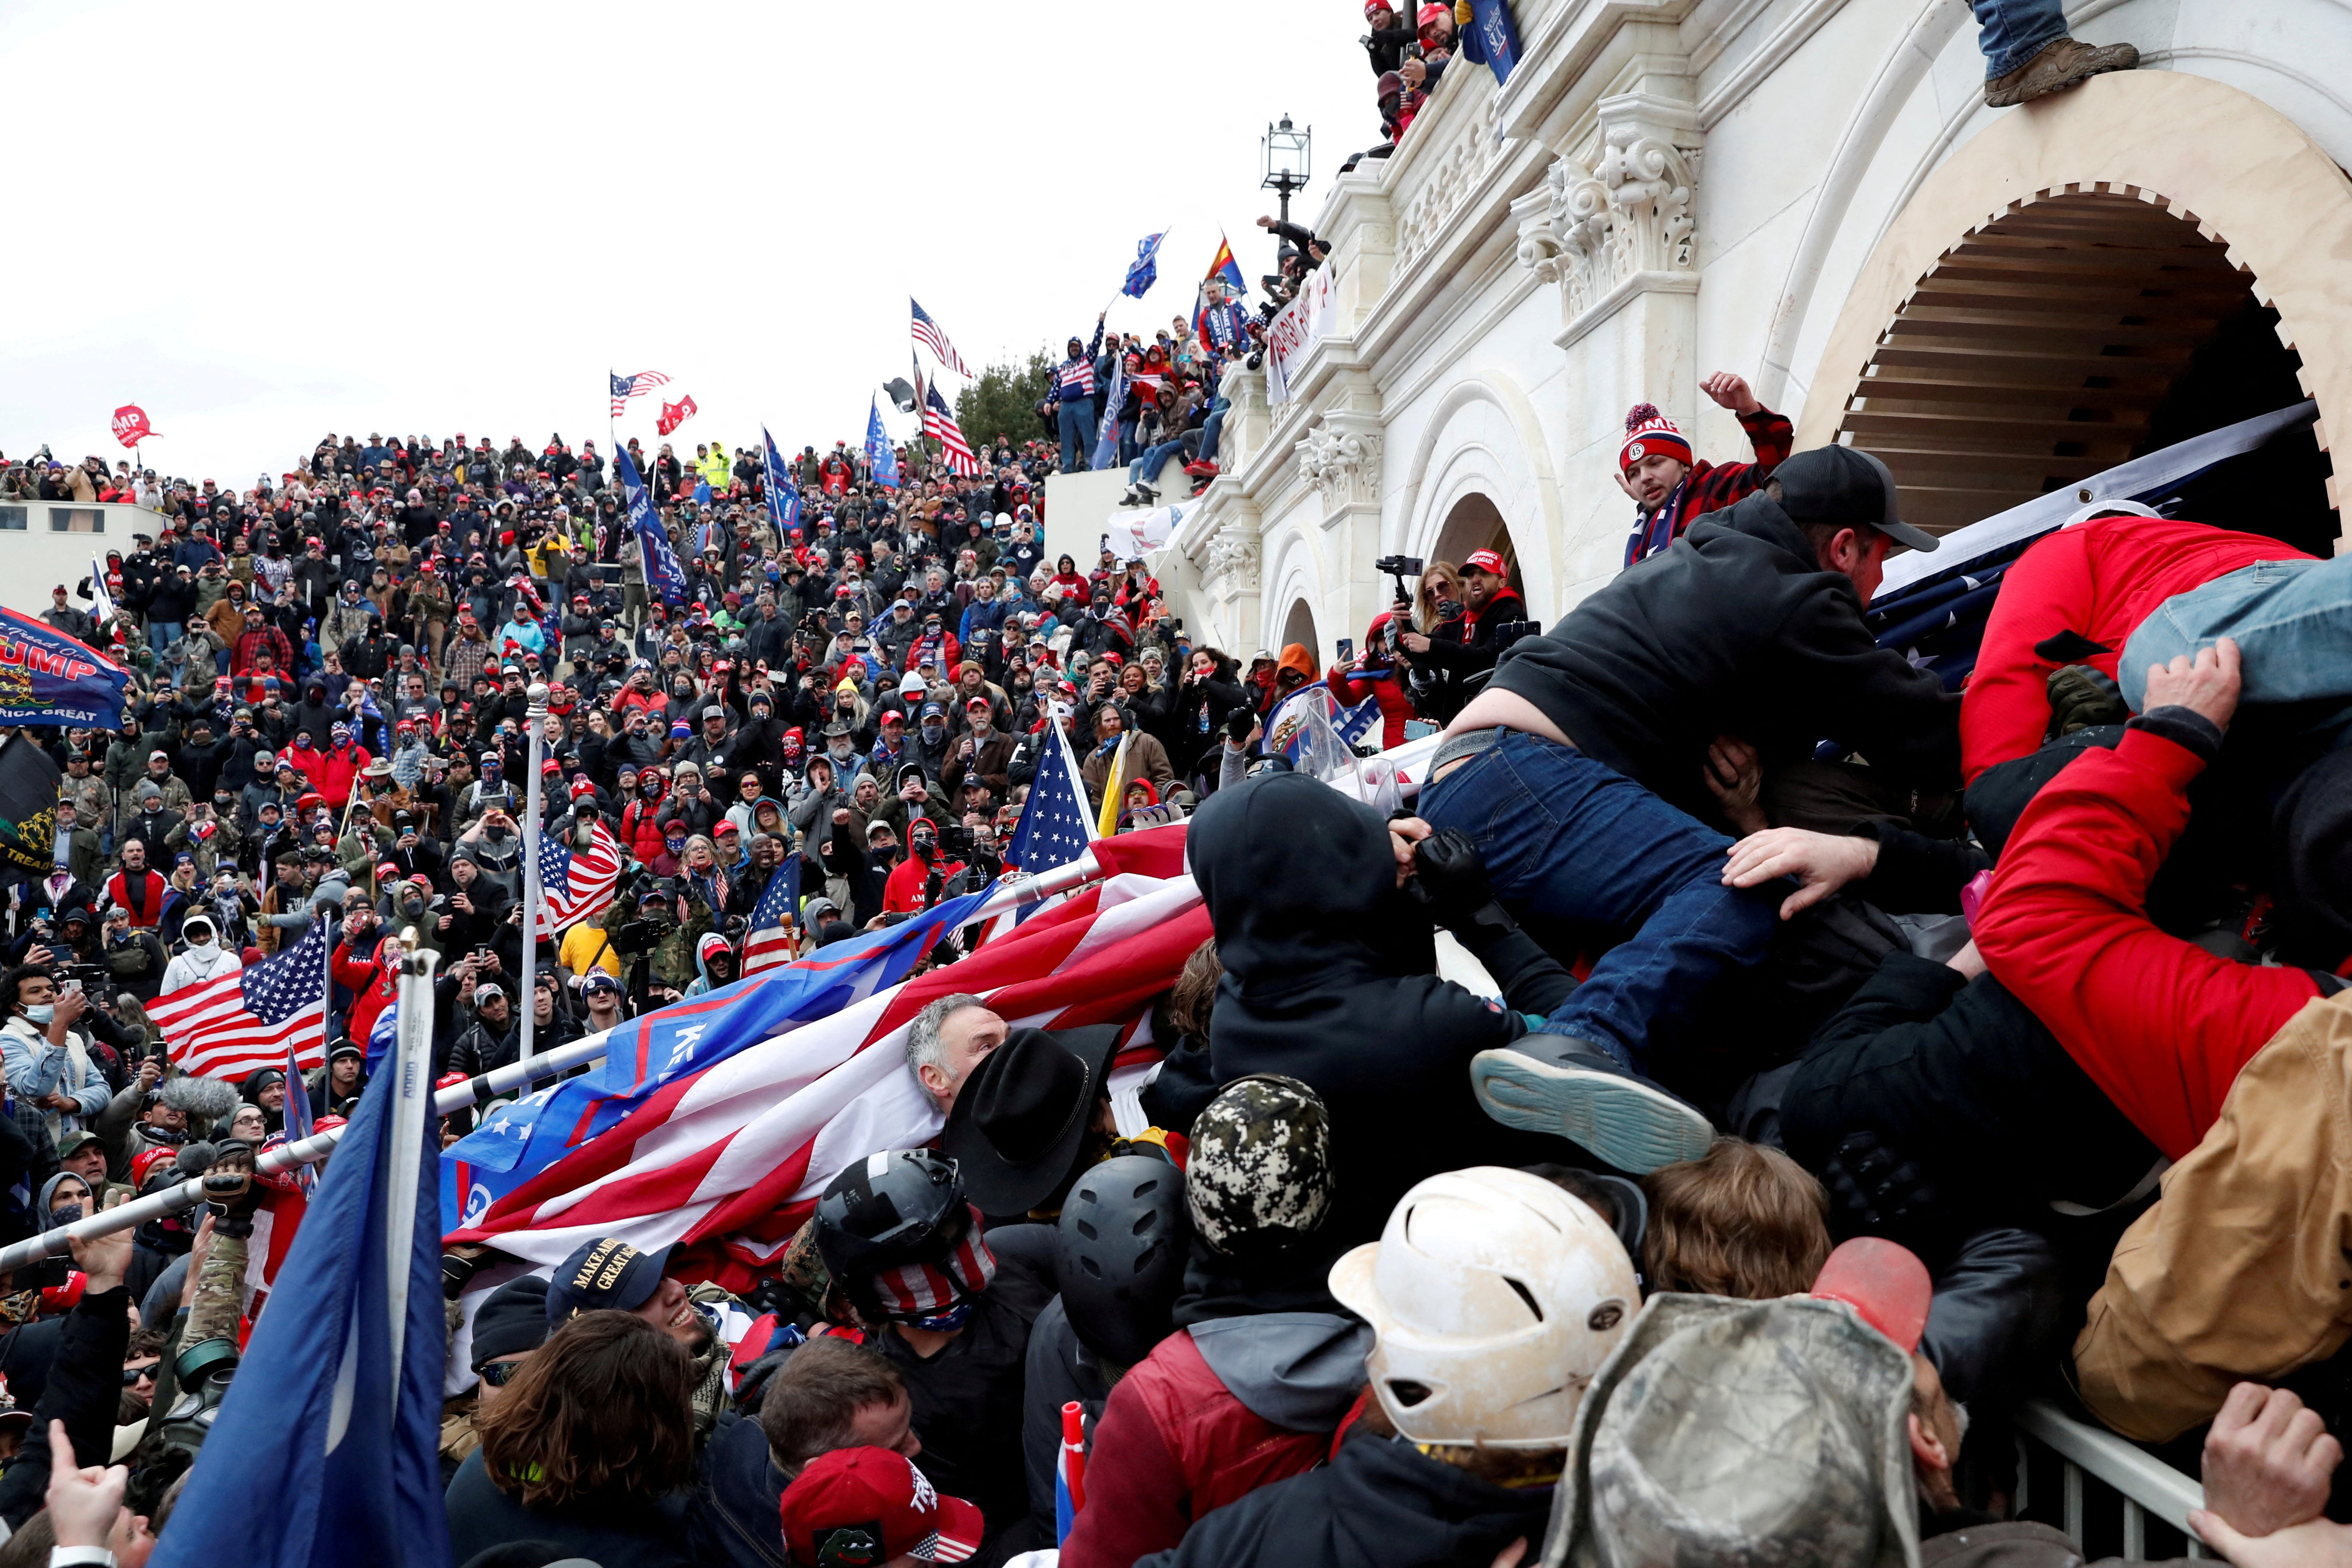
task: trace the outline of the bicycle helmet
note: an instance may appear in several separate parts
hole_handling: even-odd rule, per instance
[[[1164,1159],[1148,1155],[1127,1155],[1098,1163],[1081,1175],[1066,1198],[1057,1224],[1058,1276],[1066,1311],[1081,1342],[1097,1355],[1123,1366],[1135,1366],[1171,1331],[1171,1309],[1183,1283],[1192,1226],[1186,1215],[1183,1174]]]

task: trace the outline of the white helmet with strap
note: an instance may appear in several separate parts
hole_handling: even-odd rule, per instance
[[[1377,1340],[1366,1363],[1370,1383],[1395,1430],[1416,1442],[1522,1449],[1566,1447],[1583,1392],[1641,1306],[1633,1265],[1612,1227],[1586,1204],[1543,1178],[1500,1167],[1475,1167],[1430,1177],[1411,1189],[1389,1217],[1381,1241],[1356,1247],[1335,1263],[1328,1280],[1333,1296],[1372,1325]]]

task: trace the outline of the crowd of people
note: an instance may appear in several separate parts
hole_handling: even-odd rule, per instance
[[[1022,1027],[971,993],[942,994],[912,1021],[903,1070],[945,1121],[929,1145],[856,1151],[757,1283],[735,1293],[618,1236],[590,1238],[551,1270],[468,1242],[442,1258],[453,1375],[439,1442],[452,1563],[488,1567],[1065,1563],[1070,1568],[1571,1563],[2066,1564],[2081,1545],[2017,1513],[2019,1406],[2046,1398],[2200,1475],[2197,1534],[2242,1568],[2352,1560],[2352,1489],[2340,1486],[2352,1197],[2352,686],[2343,672],[2346,564],[2117,499],[2095,501],[2004,567],[1979,649],[1948,677],[1879,643],[1867,615],[1892,550],[1935,551],[1878,459],[1843,446],[1806,451],[1737,374],[1703,383],[1750,448],[1718,463],[1651,404],[1630,410],[1611,476],[1634,508],[1621,574],[1548,627],[1532,619],[1502,542],[1454,561],[1389,561],[1399,595],[1336,663],[1298,644],[1239,659],[1190,637],[1144,562],[1045,553],[1043,479],[1111,452],[1147,506],[1169,461],[1213,480],[1227,365],[1259,350],[1265,321],[1220,284],[1165,333],[1071,337],[1032,433],[988,433],[976,475],[910,448],[890,489],[846,443],[798,454],[787,496],[754,450],[630,447],[687,592],[652,590],[614,470],[593,443],[328,437],[292,469],[238,491],[106,462],[0,464],[0,496],[136,504],[154,518],[44,617],[131,671],[121,731],[20,729],[61,771],[52,870],[10,879],[0,1003],[0,1242],[47,1232],[201,1174],[206,1204],[70,1245],[0,1291],[0,1564],[145,1563],[166,1533],[266,1293],[266,1215],[300,1189],[255,1164],[299,1111],[331,1128],[370,1092],[367,1044],[409,943],[439,953],[433,1071],[473,1077],[588,1036],[737,980],[778,868],[799,858],[790,949],[805,954],[996,881],[1066,737],[1088,812],[1127,831],[1177,823],[1214,932],[1146,1015],[1159,1070],[1130,1105],[1109,1084],[1128,1029]],[[225,1082],[183,1070],[147,1009],[334,921],[325,1064]],[[1313,688],[1375,721],[1365,752],[1441,735],[1389,816],[1295,765],[1282,716]],[[1472,7],[1372,4],[1366,43],[1390,149],[1444,74]],[[543,835],[619,862],[610,903],[547,939],[526,934],[521,854],[534,783]],[[2129,60],[2074,44],[2050,5],[1986,42],[1989,99],[2011,102]],[[1265,218],[1286,243],[1269,314],[1328,255],[1309,230]],[[925,967],[961,963],[971,931],[940,940]]]
[[[1734,375],[1706,384],[1748,437],[1748,461],[1705,461],[1648,405],[1629,414],[1614,476],[1636,508],[1624,572],[1546,630],[1499,552],[1423,563],[1359,652],[1322,671],[1335,706],[1377,700],[1381,747],[1441,731],[1411,814],[1390,817],[1286,763],[1267,722],[1319,681],[1301,646],[1246,666],[1192,645],[1141,563],[1046,561],[1023,499],[1053,454],[1007,448],[986,485],[922,473],[898,496],[877,490],[848,448],[803,453],[806,522],[780,528],[757,464],[647,458],[692,599],[648,594],[593,452],[323,441],[299,472],[251,493],[168,487],[153,540],[105,564],[105,624],[59,589],[58,627],[133,667],[122,732],[19,731],[60,761],[56,870],[14,888],[1,1121],[6,1235],[21,1237],[209,1169],[207,1210],[71,1245],[75,1262],[1,1299],[0,1368],[25,1419],[0,1493],[0,1564],[66,1542],[80,1489],[128,1484],[94,1544],[137,1563],[167,1519],[254,1304],[247,1250],[290,1094],[317,1120],[346,1115],[365,1093],[368,1031],[404,939],[441,954],[436,1070],[480,1074],[516,1059],[521,1007],[542,1049],[735,979],[755,904],[788,855],[808,876],[796,927],[804,949],[992,881],[1058,728],[1097,810],[1136,828],[1189,818],[1190,869],[1216,934],[1150,1010],[1167,1052],[1123,1126],[1108,1068],[1122,1031],[1015,1027],[973,994],[927,1006],[909,1033],[906,1071],[945,1115],[934,1145],[875,1151],[828,1185],[769,1276],[740,1296],[614,1237],[514,1279],[494,1248],[457,1246],[444,1261],[454,1339],[473,1374],[442,1442],[455,1562],[608,1563],[978,1561],[1055,1550],[1072,1566],[1737,1559],[2058,1562],[2058,1536],[2004,1520],[2020,1484],[2009,1436],[2021,1400],[2049,1396],[2204,1471],[2207,1541],[2245,1563],[2315,1562],[2347,1548],[2327,1520],[2344,1403],[2342,1109],[2352,1052],[2352,704],[2312,627],[2340,622],[2341,565],[2127,502],[2098,503],[2011,564],[1960,690],[1882,647],[1864,623],[1888,552],[1937,542],[1900,521],[1900,496],[1877,460],[1845,447],[1790,454],[1789,426]],[[157,995],[339,922],[334,1049],[310,1082],[187,1077],[157,1047]],[[607,910],[542,942],[530,998],[514,995],[529,689],[547,687],[543,830],[582,845],[601,832],[625,869]],[[1084,1505],[1056,1515],[1065,1405],[1082,1413]]]

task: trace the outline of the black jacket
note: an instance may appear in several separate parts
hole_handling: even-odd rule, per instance
[[[1809,756],[1824,737],[1861,752],[1874,764],[1929,790],[1955,788],[1958,781],[1958,697],[1897,651],[1877,647],[1851,581],[1821,568],[1804,535],[1777,503],[1759,492],[1702,518],[1665,552],[1624,572],[1580,603],[1546,635],[1521,639],[1500,658],[1489,686],[1528,698],[1589,754],[1703,818],[1715,813],[1701,778],[1708,744],[1721,733],[1735,733],[1759,747],[1766,763]]]
[[[1487,1118],[1475,1102],[1466,1068],[1476,1052],[1507,1046],[1530,1028],[1523,1014],[1549,1015],[1574,986],[1572,977],[1522,932],[1500,934],[1474,950],[1501,987],[1508,1005],[1487,1000],[1437,976],[1429,914],[1396,887],[1391,841],[1380,814],[1303,773],[1265,774],[1214,795],[1193,817],[1187,846],[1213,922],[1224,973],[1211,1023],[1212,1071],[1219,1083],[1262,1071],[1293,1076],[1313,1087],[1328,1106],[1337,1201],[1319,1241],[1330,1254],[1378,1237],[1393,1205],[1412,1185],[1429,1175],[1475,1164],[1516,1165],[1571,1157],[1565,1141],[1508,1130]]]
[[[1177,1549],[1141,1558],[1136,1568],[1424,1568],[1487,1563],[1516,1538],[1538,1546],[1549,1517],[1549,1489],[1507,1489],[1423,1456],[1412,1444],[1359,1430],[1344,1439],[1331,1465],[1256,1490],[1197,1520]]]
[[[1869,1230],[1932,1256],[1949,1247],[1958,1234],[1993,1224],[2048,1222],[2053,1199],[2099,1209],[2122,1198],[2154,1168],[2158,1152],[2104,1094],[2028,1008],[1990,974],[1969,981],[1949,967],[1898,949],[1815,1036],[1781,1100],[1781,1128],[1788,1153],[1827,1180],[1846,1231]]]
[[[529,1510],[489,1480],[479,1450],[467,1458],[446,1490],[446,1502],[453,1563],[467,1563],[490,1547],[514,1542],[550,1542],[569,1556],[585,1558],[607,1568],[686,1568],[684,1514],[688,1493],[681,1492],[650,1505],[618,1504],[605,1509]]]

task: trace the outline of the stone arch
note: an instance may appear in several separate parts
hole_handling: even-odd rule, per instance
[[[1276,651],[1295,643],[1302,645],[1315,654],[1318,668],[1323,661],[1313,605],[1305,598],[1299,597],[1292,602],[1286,615],[1282,631],[1276,640]]]
[[[1847,436],[1864,446],[1879,439],[1869,385],[1905,353],[1897,345],[1906,335],[1949,344],[1917,329],[1938,316],[1998,339],[2011,328],[1994,310],[1969,321],[1970,301],[1948,304],[1911,320],[1922,285],[1985,280],[1954,261],[1969,246],[2050,245],[2070,228],[2083,243],[2072,264],[2060,256],[2052,265],[2095,272],[2098,251],[2140,253],[2116,272],[2127,285],[2151,248],[2177,252],[2170,269],[2199,274],[2221,295],[2241,284],[2260,306],[2276,311],[2276,337],[2299,357],[2300,389],[2319,401],[2322,431],[2352,414],[2352,310],[2337,259],[2352,252],[2352,182],[2303,130],[2253,97],[2218,81],[2181,73],[2143,70],[2104,78],[1996,121],[1928,175],[1878,241],[1828,337],[1797,427],[1800,447]],[[2171,328],[2135,321],[2138,310],[2113,311],[2113,329],[2145,343]],[[2082,357],[2129,360],[2145,353],[2098,342]],[[1894,401],[1892,413],[1943,413],[1932,401]],[[2013,342],[1990,358],[2022,363]],[[1980,502],[1953,500],[1949,523]],[[2092,364],[2082,379],[2105,380],[2106,364]],[[2061,403],[2058,422],[2085,423]]]
[[[1261,600],[1260,645],[1278,653],[1286,641],[1302,641],[1315,656],[1319,669],[1331,655],[1319,640],[1318,609],[1324,602],[1323,576],[1313,542],[1302,531],[1292,527],[1268,542],[1266,552],[1269,566],[1265,575],[1266,590]],[[1253,648],[1230,649],[1245,665]],[[1302,612],[1306,637],[1287,636],[1293,626],[1301,624]]]
[[[1389,532],[1390,549],[1425,559],[1439,558],[1454,543],[1455,519],[1476,517],[1478,507],[1489,508],[1505,529],[1523,590],[1540,616],[1555,613],[1570,582],[1578,578],[1567,558],[1569,522],[1540,423],[1531,400],[1508,378],[1489,370],[1449,386],[1432,410],[1415,442]]]

